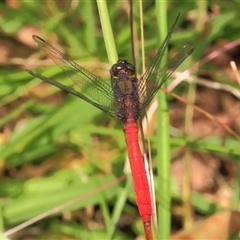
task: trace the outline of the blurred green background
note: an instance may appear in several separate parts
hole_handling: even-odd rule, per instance
[[[0,6],[0,169],[1,176],[0,193],[1,200],[0,223],[2,232],[33,218],[46,211],[53,210],[53,214],[38,221],[11,236],[11,239],[132,239],[143,235],[142,224],[139,217],[133,190],[124,177],[124,162],[126,158],[126,151],[122,127],[119,123],[91,105],[84,102],[32,77],[23,69],[34,69],[43,75],[54,79],[65,78],[60,69],[37,48],[32,38],[33,33],[40,36],[65,53],[80,65],[109,82],[109,63],[99,17],[96,1],[57,1],[1,1]],[[239,196],[238,163],[240,152],[238,135],[240,131],[239,118],[239,87],[229,66],[229,61],[234,60],[239,64],[240,48],[234,41],[240,37],[240,23],[238,19],[240,12],[240,1],[167,1],[168,27],[173,23],[178,13],[181,14],[169,45],[169,58],[180,50],[187,43],[194,45],[194,53],[181,65],[176,74],[194,65],[191,76],[174,89],[175,93],[194,103],[231,128],[233,132],[224,130],[214,119],[210,120],[191,107],[188,103],[181,103],[169,95],[169,106],[172,161],[172,232],[193,224],[197,218],[213,214],[220,209],[237,209]],[[109,14],[119,58],[131,60],[131,43],[128,1],[107,1]],[[146,65],[149,64],[161,43],[157,42],[156,6],[154,1],[143,1],[145,50]],[[141,55],[138,1],[133,1],[137,70],[141,76]],[[156,152],[161,150],[156,135],[157,118],[153,116],[150,121],[150,133],[151,147],[153,162],[158,161]],[[228,43],[229,49],[220,53],[212,61],[198,62],[212,52],[222,50]],[[64,210],[53,209],[59,205],[76,197],[80,198]],[[189,159],[189,164],[183,165],[183,158]],[[185,194],[183,189],[192,190],[191,194]],[[223,194],[224,190],[228,192],[228,198]],[[161,191],[156,184],[155,191]],[[187,174],[188,180],[184,179]]]

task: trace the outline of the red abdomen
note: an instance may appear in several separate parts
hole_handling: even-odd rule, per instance
[[[150,223],[151,219],[151,199],[148,180],[147,179],[146,171],[144,165],[142,156],[139,145],[138,138],[138,127],[136,121],[133,119],[128,119],[125,123],[124,125],[125,139],[127,147],[128,153],[132,174],[137,203],[140,215],[145,223],[148,222]]]

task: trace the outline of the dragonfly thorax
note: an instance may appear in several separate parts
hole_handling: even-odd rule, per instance
[[[135,69],[133,65],[129,63],[125,60],[120,60],[115,64],[113,65],[110,71],[111,73],[112,88],[114,92],[115,102],[116,116],[120,122],[125,123],[127,119],[132,119],[137,120],[140,114],[139,107],[138,85],[138,81],[135,75]]]

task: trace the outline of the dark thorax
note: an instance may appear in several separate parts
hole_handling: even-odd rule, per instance
[[[138,85],[138,81],[135,75],[135,69],[133,65],[129,63],[125,60],[120,60],[115,64],[113,65],[110,72],[111,74],[111,81],[115,99],[116,115],[117,119],[124,124],[128,119],[132,119],[137,120],[139,117],[139,108]]]

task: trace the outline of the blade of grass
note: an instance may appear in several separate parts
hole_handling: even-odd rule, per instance
[[[37,139],[45,134],[47,135],[58,136],[64,132],[79,124],[82,124],[90,119],[94,116],[96,112],[94,108],[88,108],[88,114],[82,115],[76,115],[75,113],[79,108],[84,110],[84,105],[88,104],[80,100],[76,98],[77,99],[72,99],[69,103],[63,104],[54,110],[50,116],[44,117],[46,116],[40,118],[36,121],[32,121],[32,125],[19,132],[16,137],[11,137],[7,146],[2,146],[0,153],[0,158],[3,159],[15,154],[16,149],[19,151],[25,148],[34,141],[37,141]],[[53,126],[58,126],[50,134],[49,130]],[[68,121],[69,118],[72,121]],[[65,118],[67,120],[62,120]]]
[[[26,109],[30,107],[35,106],[33,105],[37,103],[36,102],[32,100],[30,100],[28,101],[20,106],[21,107],[12,110],[6,115],[0,119],[0,127],[2,127],[10,121],[14,119],[14,118],[18,116]]]
[[[85,22],[86,26],[84,30],[85,41],[87,46],[87,50],[88,48],[91,53],[97,51],[97,45],[96,38],[92,36],[95,36],[96,29],[95,28],[95,15],[93,3],[95,2],[87,1],[84,4],[84,9],[78,8],[81,13],[83,14],[83,18],[86,19]]]
[[[126,183],[124,188],[120,191],[118,195],[118,199],[114,207],[113,216],[112,214],[111,224],[109,224],[108,229],[108,234],[107,239],[113,239],[113,235],[115,230],[115,227],[121,216],[121,214],[130,190],[132,187],[132,179],[128,177],[126,180]]]
[[[6,231],[4,236],[8,236],[12,234],[17,230],[27,226],[44,218],[52,214],[80,208],[85,207],[93,203],[98,203],[101,198],[102,191],[105,189],[104,196],[105,194],[105,198],[110,198],[114,196],[116,188],[111,184],[115,184],[115,179],[113,175],[108,176],[103,178],[93,178],[87,182],[79,182],[78,178],[75,182],[68,186],[66,191],[66,186],[65,179],[62,180],[63,184],[59,186],[63,190],[59,189],[52,189],[45,190],[41,187],[44,185],[40,182],[43,182],[47,180],[45,178],[37,179],[35,190],[35,194],[26,194],[20,198],[13,202],[9,202],[5,203],[3,209],[5,214],[5,218],[6,222],[13,223],[17,223],[23,220],[27,220],[26,222]],[[108,187],[106,191],[105,184],[112,187],[112,191]],[[56,176],[50,177],[54,182],[54,178],[58,178],[57,174]],[[37,185],[41,186],[39,192]],[[42,199],[46,199],[46,201],[42,201]],[[51,189],[51,184],[49,184],[49,185]]]
[[[159,224],[158,222],[159,230],[158,228],[160,239],[170,239],[170,205],[171,201],[170,182],[170,142],[168,128],[169,130],[169,124],[168,107],[166,99],[166,95],[163,91],[159,91],[158,98],[158,117],[159,121],[157,126],[157,141],[158,149],[157,160],[158,158],[157,164],[158,178],[156,186],[158,186],[161,191],[158,191],[158,195],[157,198],[159,199],[158,206],[157,205],[158,210]],[[156,1],[156,13],[158,28],[158,45],[163,41],[167,33],[167,1]],[[162,64],[165,65],[167,62],[167,54],[164,55]]]
[[[118,57],[114,38],[112,29],[109,16],[108,11],[107,5],[105,0],[97,0],[97,5],[98,7],[101,24],[104,39],[108,57],[110,64],[112,65],[117,62]]]

